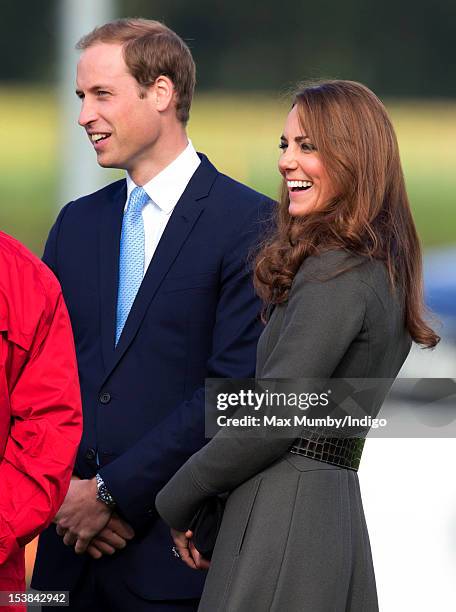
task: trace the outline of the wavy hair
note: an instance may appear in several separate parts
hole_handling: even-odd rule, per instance
[[[264,301],[266,313],[272,305],[286,302],[294,277],[305,258],[334,248],[383,261],[387,270],[391,285],[397,289],[404,300],[405,324],[413,340],[425,347],[434,347],[440,339],[424,320],[424,310],[421,250],[406,191],[395,132],[384,106],[374,93],[363,85],[352,81],[330,80],[299,87],[295,94],[292,107],[296,106],[301,127],[315,147],[338,195],[304,216],[291,217],[288,211],[290,202],[286,181],[283,181],[280,201],[276,214],[276,225],[274,233],[261,249],[256,258],[254,279],[257,292]]]

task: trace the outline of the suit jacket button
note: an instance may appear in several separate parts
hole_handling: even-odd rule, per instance
[[[94,449],[90,448],[91,449],[88,449],[85,455],[86,459],[92,461],[96,456],[96,452]]]
[[[107,404],[111,401],[111,397],[110,393],[106,392],[104,392],[99,395],[99,401],[103,404]]]

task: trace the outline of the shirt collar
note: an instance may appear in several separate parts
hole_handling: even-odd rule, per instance
[[[147,183],[143,187],[149,197],[164,213],[169,214],[171,213],[187,186],[194,173],[201,162],[190,140],[187,146],[182,153],[158,174]],[[127,203],[133,189],[137,186],[127,172],[126,178],[127,184]]]

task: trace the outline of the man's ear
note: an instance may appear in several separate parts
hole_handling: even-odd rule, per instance
[[[166,111],[170,106],[172,102],[174,94],[174,85],[170,78],[161,74],[154,82],[149,91],[149,95],[151,96],[157,111],[162,112]]]

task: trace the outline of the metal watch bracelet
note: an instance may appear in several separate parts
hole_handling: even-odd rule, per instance
[[[102,478],[99,474],[96,474],[97,494],[97,499],[101,501],[106,504],[110,508],[115,508],[116,503],[112,496],[108,490],[106,485]]]

